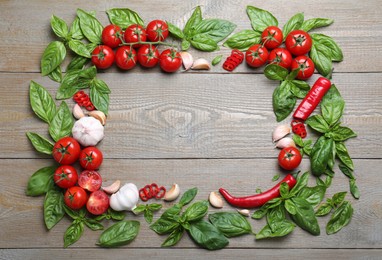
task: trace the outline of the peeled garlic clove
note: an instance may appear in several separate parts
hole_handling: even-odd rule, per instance
[[[237,209],[237,212],[244,216],[249,217],[250,215],[250,211],[247,209]]]
[[[215,192],[211,192],[209,196],[209,201],[212,206],[216,208],[222,208],[224,203],[223,202],[222,198]]]
[[[206,59],[200,58],[196,60],[195,60],[191,68],[191,69],[196,70],[210,70],[211,67],[209,62]]]
[[[180,189],[178,184],[174,183],[170,189],[166,192],[164,197],[162,198],[166,201],[172,201],[176,199],[179,195],[180,193]]]
[[[116,181],[110,185],[105,187],[102,187],[102,188],[105,192],[109,194],[113,194],[117,192],[119,189],[121,184],[120,180],[118,180]]]
[[[273,142],[275,142],[279,140],[287,135],[291,133],[291,129],[288,124],[287,126],[285,123],[285,125],[281,125],[277,126],[273,132],[272,136]]]
[[[77,119],[79,119],[85,116],[85,115],[81,108],[78,104],[75,104],[72,111],[73,116]]]
[[[94,111],[89,112],[89,116],[91,116],[95,118],[100,121],[102,125],[105,125],[106,121],[106,116],[102,111],[96,110],[92,110]]]
[[[296,147],[295,143],[293,139],[289,137],[284,137],[286,138],[283,138],[277,142],[275,147],[278,148],[283,149],[281,148],[290,147]]]
[[[193,58],[191,54],[187,52],[180,52],[180,54],[182,58],[182,62],[185,69],[185,70],[189,70],[192,67],[193,63]]]

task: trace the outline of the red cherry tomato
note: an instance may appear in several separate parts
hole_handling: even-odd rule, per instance
[[[93,51],[91,60],[94,65],[99,69],[106,69],[110,67],[114,62],[114,56],[115,56],[113,51],[109,46],[103,45],[98,45]]]
[[[168,72],[174,72],[178,70],[181,67],[182,63],[182,59],[180,55],[180,53],[173,49],[167,49],[163,51],[160,56],[160,66],[163,71]]]
[[[135,50],[129,46],[122,46],[118,48],[116,52],[116,65],[120,68],[124,70],[128,70],[131,69],[136,66],[137,62],[137,55]]]
[[[93,146],[89,146],[91,147],[87,147],[81,151],[79,159],[80,164],[84,169],[89,170],[97,170],[100,166],[102,163],[103,159],[103,155],[101,151],[97,148]]]
[[[82,208],[86,203],[88,199],[87,193],[86,192],[83,188],[76,186],[75,186],[66,190],[65,194],[64,195],[64,203],[70,208],[76,210]]]
[[[86,207],[89,212],[94,215],[100,215],[106,212],[109,207],[109,198],[107,194],[103,191],[101,190],[97,190],[99,191],[92,192],[90,195],[88,201],[87,199]]]
[[[79,144],[74,138],[70,137],[64,137],[56,142],[53,148],[53,157],[58,163],[66,165],[72,164],[78,160],[80,153],[80,146]]]
[[[291,65],[292,60],[292,56],[288,50],[284,48],[278,48],[274,49],[269,53],[268,60],[270,64],[276,64],[281,66],[287,69],[289,69]]]
[[[269,50],[279,47],[282,44],[283,40],[283,34],[280,28],[276,26],[269,26],[263,31],[261,36],[264,47],[268,49]]]
[[[302,30],[295,30],[291,32],[290,32],[286,38],[285,41],[285,45],[289,52],[294,55],[297,56],[303,55],[309,52],[312,46],[312,40],[309,34],[306,32]]]
[[[147,34],[145,29],[140,25],[136,24],[132,24],[134,25],[131,25],[125,30],[124,37],[126,43],[130,43],[145,42],[147,38]],[[138,48],[142,46],[139,44],[134,44],[133,47],[136,48]]]
[[[56,170],[53,176],[54,181],[56,185],[62,188],[66,189],[72,187],[76,184],[78,179],[78,175],[76,169],[73,167],[69,165],[60,165]]]
[[[96,171],[92,171],[86,170],[82,172],[81,172],[78,178],[78,185],[84,189],[89,191],[92,192],[99,190],[102,184],[102,178],[100,174]]]
[[[167,38],[169,33],[168,28],[168,26],[166,22],[161,20],[153,20],[148,24],[146,28],[147,36],[148,39],[153,42],[162,41],[163,41]]]
[[[296,78],[302,80],[306,80],[312,76],[314,72],[315,68],[313,61],[308,57],[306,56],[299,56],[292,60],[291,68],[292,70],[296,69],[300,69],[298,74]]]
[[[144,45],[140,47],[138,51],[138,60],[140,64],[144,67],[150,68],[156,66],[159,61],[159,53],[158,48],[152,45]]]
[[[252,67],[260,67],[266,63],[268,59],[268,55],[269,55],[268,51],[266,48],[259,44],[255,44],[248,49],[245,56],[247,64]]]
[[[298,149],[294,147],[286,147],[281,150],[278,157],[278,162],[281,167],[286,170],[292,170],[296,168],[300,165],[302,158],[302,157]]]
[[[123,33],[122,29],[118,26],[113,24],[110,24],[103,29],[102,34],[102,41],[103,43],[111,48],[115,48],[119,46],[122,42]]]

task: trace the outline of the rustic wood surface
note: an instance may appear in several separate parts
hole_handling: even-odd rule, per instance
[[[50,1],[38,0],[30,1],[0,1],[0,110],[3,114],[0,118],[0,259],[48,259],[54,258],[98,259],[112,256],[116,259],[126,259],[126,257],[172,259],[203,259],[207,258],[226,259],[245,257],[260,259],[335,259],[382,259],[382,183],[381,179],[382,159],[380,136],[382,132],[382,60],[380,54],[382,47],[382,6],[380,0],[299,1],[273,0],[256,3],[244,0],[214,1],[203,0],[181,1],[161,0],[153,1]],[[330,218],[320,218],[321,235],[314,237],[298,228],[286,238],[257,241],[250,235],[231,239],[228,247],[215,253],[198,248],[186,234],[175,248],[166,249],[159,247],[164,239],[150,230],[142,217],[127,214],[127,219],[138,219],[141,223],[141,230],[137,238],[129,245],[118,249],[104,250],[95,245],[100,232],[86,230],[82,238],[68,249],[63,249],[63,234],[70,220],[65,219],[50,231],[44,227],[42,212],[43,197],[32,198],[25,195],[26,184],[31,174],[42,167],[53,164],[51,159],[34,151],[25,135],[29,131],[47,135],[47,127],[31,111],[28,96],[29,83],[32,79],[44,86],[54,95],[58,84],[40,75],[40,57],[47,44],[55,38],[50,29],[50,16],[54,14],[71,23],[77,7],[94,12],[104,26],[108,23],[105,10],[116,7],[127,7],[136,11],[147,21],[158,18],[168,20],[182,27],[196,5],[202,5],[203,16],[229,19],[238,25],[234,32],[251,27],[244,9],[249,4],[271,11],[283,25],[294,13],[304,12],[306,18],[321,17],[334,18],[335,24],[318,30],[333,37],[343,49],[344,62],[334,64],[333,80],[347,103],[343,122],[358,133],[358,137],[346,142],[355,164],[357,181],[362,196],[358,201],[347,195],[355,210],[351,223],[340,232],[329,236],[325,234],[325,225]],[[171,75],[164,74],[157,68],[150,70],[137,68],[125,74],[114,68],[98,75],[111,87],[110,115],[105,129],[106,137],[99,147],[104,153],[105,161],[100,172],[108,184],[119,178],[124,182],[133,182],[140,186],[153,182],[169,186],[175,181],[184,190],[197,186],[200,190],[196,199],[207,199],[209,192],[223,186],[237,194],[251,194],[258,188],[270,187],[273,176],[280,171],[276,163],[277,150],[273,148],[270,135],[277,124],[272,111],[271,96],[276,83],[266,79],[259,70],[253,70],[242,64],[234,73],[228,73],[218,66],[207,72],[181,72]],[[339,191],[349,190],[347,179],[338,171],[327,193],[328,197]],[[210,60],[218,54],[228,55],[229,50],[223,47],[218,52],[206,53],[190,50],[195,57],[203,57]],[[265,222],[250,220],[254,231],[258,232]],[[302,171],[309,169],[309,161],[305,158],[301,166]],[[234,210],[226,204],[225,210]]]

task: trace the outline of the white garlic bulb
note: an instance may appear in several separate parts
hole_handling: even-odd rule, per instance
[[[110,200],[110,206],[113,210],[117,211],[121,211],[125,210],[132,211],[135,209],[139,199],[139,193],[138,189],[136,185],[132,183],[128,183],[119,189],[119,191],[111,195]]]
[[[93,117],[83,117],[78,120],[75,123],[72,129],[72,133],[73,137],[74,138],[83,146],[87,147],[88,146],[95,146],[100,141],[104,138],[104,128],[100,122],[100,121],[96,119]]]

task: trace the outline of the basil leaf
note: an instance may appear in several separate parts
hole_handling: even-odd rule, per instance
[[[89,218],[85,218],[84,222],[87,227],[94,231],[101,230],[105,229],[104,228],[103,225],[96,220],[94,219]]]
[[[194,35],[190,41],[191,45],[195,48],[204,51],[211,52],[217,50],[218,50],[218,46],[216,42],[212,39],[207,36],[208,35],[202,34],[196,34],[198,35]]]
[[[360,197],[360,192],[357,185],[356,184],[355,179],[351,179],[349,180],[350,190],[352,195],[355,199],[359,199]]]
[[[84,229],[84,224],[83,222],[79,222],[75,220],[67,229],[64,235],[64,247],[66,248],[74,243],[79,240],[83,233]]]
[[[286,198],[288,197],[289,193],[289,187],[287,183],[283,182],[280,185],[279,192],[280,190],[280,196],[285,199]]]
[[[27,196],[37,196],[42,195],[46,193],[54,187],[53,175],[56,168],[57,167],[51,166],[47,167],[45,167],[40,169],[33,174],[32,175],[29,179],[28,181],[26,193]]]
[[[103,27],[101,24],[95,17],[81,9],[77,9],[77,16],[79,17],[80,21],[80,27],[84,35],[89,41],[93,43],[100,44],[102,43],[101,37],[103,29]]]
[[[78,76],[81,70],[75,69],[77,70],[72,70],[66,73],[57,91],[56,95],[56,99],[65,99],[70,98],[76,93],[78,89],[77,88],[76,83],[78,79]]]
[[[328,162],[331,158],[334,144],[333,140],[324,136],[321,136],[316,142],[313,147],[310,156],[311,168],[312,172],[315,176],[319,176],[323,173],[324,173],[327,167],[328,163]]]
[[[215,66],[221,62],[223,55],[219,55],[217,56],[212,60],[211,64],[214,66]]]
[[[285,80],[289,73],[289,71],[285,68],[276,64],[268,64],[264,69],[264,74],[268,79],[273,80],[278,80],[280,81]]]
[[[186,38],[190,37],[190,36],[194,35],[193,30],[194,32],[194,28],[202,21],[202,17],[201,10],[200,6],[197,6],[193,12],[191,16],[188,21],[187,21],[183,31]]]
[[[273,182],[279,180],[280,176],[280,174],[277,174],[273,176],[272,180]]]
[[[269,225],[270,224],[265,225],[262,229],[261,231],[256,234],[256,239],[258,240],[267,238],[282,237],[287,235],[293,231],[295,227],[295,225],[291,222],[285,219],[285,220],[279,222],[278,225],[278,229],[274,231],[273,232]]]
[[[288,34],[292,31],[295,30],[300,29],[304,21],[304,14],[302,13],[297,13],[289,19],[287,23],[286,23],[283,28],[283,32],[284,40]]]
[[[49,126],[49,132],[54,141],[56,141],[56,142],[60,139],[67,136],[70,136],[74,122],[74,120],[72,116],[72,114],[67,104],[63,101],[60,106],[57,112]]]
[[[326,191],[326,186],[320,185],[313,187],[305,187],[299,192],[298,197],[305,199],[306,201],[312,205],[312,207],[316,207],[323,199],[325,195]]]
[[[331,19],[321,18],[313,18],[304,21],[300,29],[305,31],[307,32],[313,29],[314,29],[330,25],[331,24],[335,21]]]
[[[336,209],[328,223],[326,227],[326,232],[328,235],[336,233],[342,229],[344,227],[350,223],[353,213],[353,208],[350,203],[350,202],[346,201],[345,202],[341,204],[341,206]]]
[[[149,204],[147,205],[148,209],[152,210],[153,211],[157,211],[161,209],[162,208],[162,204],[152,203],[153,204]]]
[[[197,187],[190,189],[185,192],[182,196],[179,202],[180,205],[183,206],[184,206],[190,203],[195,197],[198,191]]]
[[[134,11],[130,9],[126,8],[113,8],[115,9],[110,9],[106,11],[106,12],[111,23],[119,26],[123,29],[125,29],[128,27],[133,24],[138,24],[144,26],[144,22],[140,16]]]
[[[66,49],[63,43],[59,41],[52,41],[46,48],[43,53],[41,61],[41,70],[42,76],[46,76],[56,69],[62,62],[65,58],[66,54]]]
[[[221,19],[205,19],[200,22],[195,26],[193,31],[193,35],[202,35],[207,37],[211,39],[217,43],[221,41],[231,34],[236,27],[236,25],[229,21]]]
[[[50,142],[50,141],[38,134],[37,133],[27,132],[26,134],[33,146],[38,152],[51,155],[52,153],[54,144]]]
[[[184,51],[188,50],[190,48],[191,44],[188,40],[183,40],[181,44],[181,49]]]
[[[68,65],[66,70],[67,72],[67,73],[73,70],[82,70],[85,65],[89,62],[90,59],[87,58],[82,56],[74,56]]]
[[[309,85],[306,81],[298,80],[292,80],[291,82],[297,87],[302,90],[308,91],[310,90],[310,86]]]
[[[308,181],[309,177],[309,172],[305,172],[305,173],[297,178],[297,182],[295,186],[291,189],[290,194],[290,196],[294,196],[298,194],[300,191],[302,189],[307,186]]]
[[[261,42],[261,33],[257,31],[251,30],[244,30],[237,33],[236,33],[230,37],[224,42],[223,46],[228,47],[232,49],[246,50],[250,47]]]
[[[62,19],[54,15],[52,15],[50,23],[52,29],[57,36],[65,40],[69,33],[69,29],[65,21]]]
[[[295,79],[297,76],[300,70],[299,68],[297,69],[292,70],[288,75],[287,74],[286,80],[290,80],[290,81]]]
[[[68,47],[74,52],[78,55],[87,58],[91,58],[91,54],[84,43],[78,40],[70,40],[68,43]]]
[[[293,110],[296,103],[296,99],[294,95],[291,93],[291,89],[290,84],[288,81],[283,81],[280,86],[279,86],[274,90],[273,95],[273,109],[276,116],[277,123],[285,119]]]
[[[164,247],[168,247],[176,245],[180,240],[182,237],[184,232],[184,228],[182,227],[178,227],[178,228],[171,232],[170,234],[162,244],[161,246]]]
[[[252,228],[250,224],[246,218],[238,213],[222,212],[217,212],[219,213],[214,213],[209,215],[208,218],[211,223],[225,236],[228,237],[234,237],[250,233],[252,232]]]
[[[277,231],[280,227],[280,225],[285,220],[285,212],[284,207],[281,206],[283,205],[278,205],[278,206],[269,210],[267,214],[267,222],[269,226],[273,232]],[[287,199],[286,201],[288,201]]]
[[[64,210],[67,215],[74,220],[79,219],[80,217],[80,212],[78,211],[76,211],[72,209],[65,205],[64,206]]]
[[[168,26],[168,29],[171,35],[174,37],[179,39],[183,39],[185,37],[181,29],[175,25],[167,21],[166,22]]]
[[[335,193],[332,198],[332,204],[336,207],[341,204],[344,200],[346,196],[347,192],[337,192],[339,193]]]
[[[332,205],[329,203],[323,203],[318,209],[315,214],[317,216],[324,216],[328,215],[331,211],[332,209]]]
[[[64,206],[64,199],[63,194],[61,191],[51,190],[46,193],[46,194],[44,202],[44,221],[47,228],[49,230],[55,226],[64,216],[65,215]]]
[[[80,20],[77,16],[72,23],[70,30],[71,38],[74,39],[79,40],[83,40],[84,38],[84,36],[81,30],[80,25]]]
[[[293,139],[295,143],[298,147],[304,147],[304,142],[303,140],[299,135],[295,134],[293,135]]]
[[[318,132],[323,133],[325,133],[329,131],[329,126],[323,117],[324,116],[319,115],[315,115],[310,117],[305,121],[307,125],[308,125],[313,129]]]
[[[50,79],[59,83],[62,81],[62,74],[61,67],[59,66],[57,66],[52,72],[47,75]]]
[[[305,199],[297,197],[293,197],[295,198],[291,198],[296,207],[296,213],[295,215],[291,215],[292,220],[300,227],[313,235],[319,235],[320,233],[320,228],[316,217],[313,208],[310,203],[305,200]]]
[[[285,200],[284,208],[285,206],[285,208],[288,212],[289,213],[292,215],[295,215],[297,211],[296,208],[295,204],[290,199],[286,199],[288,200]]]
[[[269,201],[265,204],[259,209],[253,213],[252,218],[255,219],[260,219],[264,217],[268,212],[269,210],[278,206],[281,204],[282,200],[281,198],[276,198]]]
[[[86,69],[79,71],[78,76],[80,78],[86,79],[90,79],[91,80],[95,78],[97,73],[97,70],[95,66],[91,66],[93,67],[90,67]]]
[[[343,55],[342,51],[335,41],[330,37],[326,35],[322,34],[311,34],[311,37],[314,45],[322,45],[326,47],[330,51],[326,54],[328,54],[330,59],[333,61],[342,61],[343,59]]]
[[[320,104],[321,107],[322,115],[328,124],[331,126],[337,123],[341,117],[343,113],[345,105],[345,103],[338,90],[334,84],[333,84],[323,98]]]
[[[128,244],[135,239],[139,232],[140,227],[140,223],[137,221],[129,221],[121,221],[111,226],[104,231],[100,236],[98,245],[102,247],[116,247]]]
[[[340,126],[334,129],[330,132],[330,136],[333,140],[337,142],[341,142],[345,141],[350,138],[356,137],[357,135],[354,131],[347,127]]]
[[[153,220],[153,212],[150,210],[145,210],[144,213],[144,217],[145,221],[149,224],[151,224]]]
[[[176,221],[179,217],[179,215],[182,210],[183,205],[179,204],[175,204],[175,205],[165,210],[162,215],[161,218],[168,220]]]
[[[289,82],[291,89],[291,93],[297,98],[304,99],[308,92],[308,90],[304,90],[298,87],[300,86],[295,84],[295,82],[298,80],[289,80]]]
[[[326,76],[330,75],[332,70],[332,62],[329,56],[330,54],[329,55],[330,50],[329,50],[324,46],[314,43],[313,42],[310,52],[310,57],[314,63],[317,70],[321,75]]]
[[[342,142],[336,142],[335,144],[336,150],[336,154],[337,156],[344,165],[348,168],[353,171],[354,169],[354,165],[352,160],[344,143]]]
[[[355,179],[354,175],[353,174],[353,170],[349,169],[346,165],[342,164],[339,164],[339,168],[344,175],[351,179]]]
[[[260,32],[261,33],[269,26],[278,26],[278,22],[276,18],[269,12],[265,10],[251,6],[247,6],[246,10],[249,18],[251,22],[252,28],[256,31]]]
[[[107,85],[104,81],[96,78],[96,79],[93,80],[93,84],[97,86],[97,89],[101,92],[106,94],[110,94],[111,92],[110,88]]]
[[[151,225],[150,224],[150,229],[160,235],[170,233],[179,227],[180,225],[179,223],[174,221],[175,220],[171,220],[164,218],[163,219],[163,214],[161,218],[160,218],[155,222]]]
[[[105,93],[105,89],[99,84],[92,84],[91,88],[90,89],[90,99],[94,106],[99,110],[105,113],[106,116],[108,114],[109,100],[109,94],[107,93]]]
[[[210,223],[203,220],[200,220],[200,221],[192,223],[189,232],[190,235],[195,242],[202,247],[210,250],[214,250],[221,249],[227,246],[229,242],[227,238],[222,234],[219,231],[215,226]]]
[[[206,201],[200,201],[194,203],[186,209],[182,216],[185,220],[189,222],[198,220],[202,218],[207,214],[208,208],[208,202]]]

